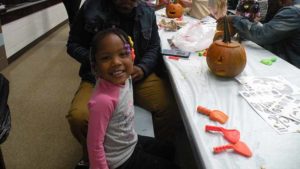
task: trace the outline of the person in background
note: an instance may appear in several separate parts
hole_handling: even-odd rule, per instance
[[[251,22],[248,18],[241,16],[228,16],[229,25],[234,28],[237,33],[244,39],[250,40],[262,46],[273,53],[278,56],[299,68],[300,68],[300,0],[278,0],[282,6],[271,20],[263,24],[255,22]],[[223,18],[218,20],[218,25],[223,23]]]
[[[208,4],[210,12],[210,16],[211,16],[217,20],[225,16],[227,12],[227,0],[208,0]],[[214,41],[216,40],[223,39],[223,33],[224,35],[223,27],[219,27],[224,25],[217,25],[220,26],[216,28],[215,34],[213,39]]]
[[[236,8],[236,15],[239,15],[247,18],[251,21],[253,22],[253,21],[257,22],[260,21],[261,16],[260,13],[260,7],[258,2],[256,1],[258,0],[240,0]]]
[[[192,0],[181,0],[179,1],[181,5],[182,3],[182,6],[190,8],[192,5]]]
[[[92,42],[91,49],[91,62],[92,70],[94,70],[97,82],[91,98],[88,103],[89,113],[90,111],[89,119],[87,141],[90,165],[91,169],[114,169],[118,168],[123,169],[179,169],[179,167],[168,160],[174,160],[174,148],[172,144],[159,142],[152,137],[138,136],[134,129],[134,115],[133,92],[131,75],[133,71],[133,63],[134,57],[133,46],[127,34],[121,30],[116,28],[112,28],[100,32],[96,34]]]
[[[209,15],[208,2],[208,0],[181,0],[179,1],[184,7],[189,8],[188,13],[191,16],[195,18],[200,19],[204,18],[204,17]]]
[[[71,131],[73,135],[79,142],[82,146],[83,150],[83,156],[77,165],[78,168],[88,168],[88,156],[87,152],[86,141],[89,111],[87,105],[92,93],[96,81],[91,71],[89,56],[89,51],[91,42],[94,35],[98,32],[105,29],[115,27],[122,29],[133,38],[136,58],[134,62],[133,71],[131,76],[134,83],[133,85],[135,104],[136,104],[152,113],[155,136],[158,140],[165,140],[174,141],[176,137],[176,131],[181,125],[179,111],[169,82],[164,72],[160,44],[160,39],[154,11],[144,2],[137,0],[88,0],[82,6],[71,28],[67,45],[67,51],[69,55],[78,61],[81,65],[79,73],[81,80],[79,87],[72,101],[70,109],[67,116]]]
[[[63,0],[63,3],[66,9],[68,17],[69,23],[71,26],[73,22],[75,17],[76,17],[77,13],[79,10],[81,2],[81,0]]]
[[[265,23],[271,20],[282,6],[283,5],[279,2],[281,1],[275,0],[268,0],[268,4],[267,13],[264,20],[261,22]]]
[[[228,0],[228,1],[227,5],[229,10],[236,10],[237,5],[239,1],[240,0]]]
[[[224,17],[226,15],[227,11],[227,0],[208,0],[208,5],[210,13],[210,15],[216,19],[217,21],[220,18]]]
[[[210,13],[208,6],[208,0],[192,0],[191,11],[190,9],[189,15],[195,18],[200,19],[201,19],[209,15]]]

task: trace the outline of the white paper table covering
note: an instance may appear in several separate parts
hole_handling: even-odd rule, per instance
[[[241,85],[233,78],[222,78],[214,76],[209,70],[204,57],[199,57],[196,53],[192,53],[189,59],[181,59],[177,61],[163,57],[171,78],[172,84],[181,113],[196,159],[197,163],[203,163],[205,168],[210,169],[259,169],[263,168],[270,169],[300,169],[300,133],[286,134],[280,135],[265,122],[238,93],[241,89]],[[300,70],[287,62],[279,58],[271,67],[260,63],[260,60],[274,55],[252,42],[244,41],[247,57],[247,63],[245,68],[241,75],[262,76],[276,76],[280,75],[284,77],[291,83],[299,87],[300,85]],[[241,141],[246,142],[254,155],[249,159],[229,151],[217,155],[213,154],[213,147],[229,144],[223,137],[221,133],[207,133],[204,129],[205,125],[215,125],[230,129],[238,129],[241,133]],[[218,109],[225,112],[229,115],[229,119],[226,124],[222,125],[212,121],[207,117],[196,112],[196,106],[201,105],[211,109]],[[175,32],[167,32],[163,30],[159,30],[162,48],[170,48],[167,39],[173,36]],[[164,13],[164,8],[156,12],[158,22],[161,13]],[[185,16],[184,21],[194,20],[195,19]],[[300,96],[293,96],[299,100]]]

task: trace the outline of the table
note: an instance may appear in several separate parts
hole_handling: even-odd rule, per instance
[[[206,63],[205,57],[199,57],[196,53],[192,53],[189,59],[185,59],[173,60],[164,55],[164,61],[168,70],[182,118],[190,141],[193,149],[195,158],[199,166],[209,169],[260,169],[264,168],[269,169],[300,169],[300,133],[285,134],[280,135],[264,121],[239,93],[241,86],[234,78],[222,78],[215,76],[210,72]],[[259,76],[274,76],[281,75],[294,85],[300,86],[300,70],[287,62],[279,58],[271,67],[260,63],[260,60],[264,57],[273,56],[275,55],[252,42],[247,41],[242,43],[244,44],[247,56],[247,63],[245,68],[241,75],[246,76],[252,75]],[[228,144],[221,134],[212,134],[204,131],[205,125],[213,125],[220,126],[231,129],[238,129],[241,133],[241,139],[249,146],[253,153],[252,158],[246,158],[237,154],[229,152],[218,154],[212,154],[213,147]],[[229,119],[227,123],[223,125],[210,121],[207,117],[196,112],[196,108],[199,104],[209,108],[222,110],[229,115]],[[167,39],[173,36],[175,32],[168,32],[163,30],[159,30],[162,43],[162,48],[170,48]],[[158,21],[163,10],[156,11]],[[183,20],[194,20],[185,16]],[[300,99],[299,95],[294,97]]]

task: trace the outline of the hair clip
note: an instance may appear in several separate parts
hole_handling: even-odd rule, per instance
[[[134,48],[131,48],[131,55],[133,62],[135,59],[135,53]]]
[[[127,43],[125,43],[124,46],[124,48],[126,51],[127,52],[131,55],[133,61],[135,59],[135,55],[134,48],[133,47],[129,47],[131,46]]]
[[[132,36],[128,36],[130,46],[133,48],[134,47],[134,43],[131,37]]]
[[[124,44],[124,50],[125,48],[126,52],[130,53],[131,48],[129,44],[127,43]]]

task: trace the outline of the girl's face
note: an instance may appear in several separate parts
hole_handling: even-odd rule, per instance
[[[105,36],[98,45],[98,49],[96,52],[95,59],[96,57],[96,63],[95,67],[97,75],[98,75],[102,78],[114,84],[124,84],[132,72],[133,70],[133,62],[131,57],[130,50],[129,46],[124,45],[124,43],[120,38],[120,37],[112,33],[110,34]]]

